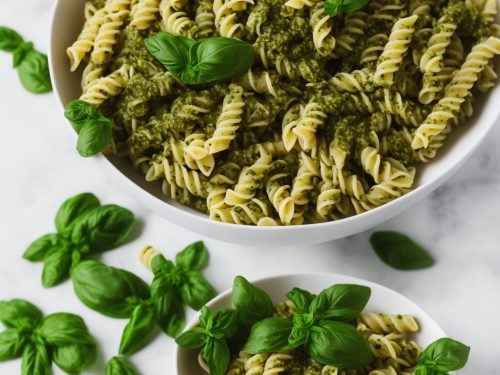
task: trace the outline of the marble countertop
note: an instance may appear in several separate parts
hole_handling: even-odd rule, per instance
[[[279,248],[259,244],[253,247],[238,246],[203,238],[171,223],[144,208],[108,181],[103,171],[94,169],[95,164],[79,157],[74,148],[75,138],[63,128],[66,124],[52,94],[37,96],[29,94],[21,86],[9,55],[0,52],[0,107],[1,111],[0,188],[0,299],[25,298],[36,304],[46,313],[68,311],[82,315],[99,342],[99,359],[87,374],[103,374],[104,362],[116,353],[125,321],[106,318],[86,308],[75,296],[69,281],[46,291],[40,283],[41,264],[32,264],[20,258],[29,242],[45,233],[53,231],[53,217],[60,203],[68,197],[83,191],[93,191],[103,202],[121,204],[135,212],[143,224],[141,236],[120,249],[105,253],[102,258],[105,263],[129,269],[149,281],[152,275],[137,261],[138,250],[147,242],[171,257],[186,244],[199,239],[205,240],[211,254],[211,262],[205,274],[219,291],[227,289],[237,273],[253,279],[279,273],[316,271],[346,274],[370,280],[392,288],[414,301],[434,318],[448,334],[472,347],[470,362],[461,375],[498,374],[500,328],[495,317],[500,315],[500,162],[500,125],[496,127],[474,155],[447,183],[416,206],[376,229],[391,229],[406,232],[431,251],[438,262],[433,268],[421,271],[403,272],[392,270],[379,261],[369,247],[368,238],[372,230],[342,240],[310,246]],[[0,0],[0,25],[12,26],[44,52],[48,50],[48,33],[53,0],[20,1]],[[174,341],[164,335],[159,335],[152,344],[131,358],[144,375],[172,374]],[[0,374],[5,375],[20,374],[20,360],[0,363]],[[54,374],[62,373],[54,366]]]

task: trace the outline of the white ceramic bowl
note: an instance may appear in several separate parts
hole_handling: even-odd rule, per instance
[[[303,244],[327,241],[358,233],[392,218],[425,197],[439,186],[463,165],[494,125],[500,112],[500,85],[497,85],[488,95],[480,98],[475,103],[476,115],[452,133],[437,159],[424,167],[419,167],[415,190],[383,206],[356,216],[333,222],[296,226],[270,227],[258,227],[228,224],[212,221],[205,215],[166,199],[157,183],[145,183],[143,174],[133,168],[128,159],[99,156],[92,159],[101,168],[131,195],[154,212],[175,223],[206,236],[229,242],[244,244],[254,244],[261,243],[281,245]],[[83,9],[85,0],[57,0],[54,6],[50,39],[49,61],[54,90],[62,111],[67,102],[80,96],[81,70],[75,73],[70,73],[66,50],[77,37],[84,23]],[[70,123],[65,122],[66,129],[71,129]]]
[[[364,311],[404,314],[415,316],[420,326],[420,331],[416,336],[416,342],[424,348],[435,340],[447,336],[434,320],[415,304],[400,294],[381,285],[357,278],[336,274],[314,273],[312,274],[300,274],[276,276],[252,281],[253,284],[267,292],[275,304],[284,301],[286,293],[294,287],[298,287],[316,293],[334,284],[343,283],[364,285],[371,288],[372,295]],[[175,375],[207,375],[198,365],[197,358],[199,351],[187,349],[176,346],[175,361]],[[231,307],[231,288],[219,295],[207,304],[210,309],[215,310]],[[200,323],[196,315],[187,325],[186,331]]]

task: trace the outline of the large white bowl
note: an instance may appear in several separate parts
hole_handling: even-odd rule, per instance
[[[358,233],[383,222],[395,216],[416,203],[438,187],[463,165],[494,125],[500,112],[500,85],[498,85],[486,96],[478,98],[475,103],[476,115],[451,134],[439,157],[423,168],[418,168],[416,186],[415,190],[385,205],[363,214],[332,222],[295,226],[269,227],[258,227],[228,224],[212,221],[205,215],[165,198],[158,184],[145,182],[142,174],[133,168],[128,159],[99,156],[92,159],[100,167],[132,196],[155,212],[169,220],[198,233],[221,240],[241,244],[252,244],[263,243],[281,245],[303,244],[327,241]],[[65,49],[75,41],[84,23],[83,9],[85,0],[57,0],[54,6],[50,39],[49,61],[54,90],[62,111],[65,104],[81,95],[80,85],[81,71],[71,74]],[[66,129],[72,129],[70,124],[66,122]]]
[[[253,284],[267,292],[275,304],[284,301],[286,293],[294,287],[298,287],[316,293],[334,284],[343,283],[364,285],[370,287],[372,291],[371,297],[364,311],[415,315],[420,327],[420,332],[415,336],[415,341],[424,348],[435,340],[447,336],[434,320],[415,304],[397,292],[375,283],[360,279],[336,274],[314,273],[312,274],[300,274],[276,276],[252,281]],[[199,351],[187,349],[176,346],[174,373],[178,375],[207,375],[198,365],[197,358]],[[206,305],[212,310],[216,310],[231,307],[231,288],[219,295]],[[187,325],[186,331],[199,324],[199,317],[195,316]]]

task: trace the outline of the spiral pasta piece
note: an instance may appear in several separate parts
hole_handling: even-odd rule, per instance
[[[415,332],[418,331],[419,327],[414,317],[409,315],[400,315],[377,313],[361,312],[358,319],[370,329],[380,334]]]
[[[373,354],[377,358],[391,358],[395,359],[401,354],[402,350],[401,346],[396,342],[403,336],[396,334],[392,333],[387,335],[373,334],[368,338],[368,342]]]
[[[174,0],[162,0],[159,6],[159,10],[162,18],[162,24],[166,31],[173,34],[177,35],[181,35],[191,37],[194,33],[194,28],[195,24],[193,20],[189,17],[187,13],[181,10],[183,8]]]
[[[313,7],[311,13],[310,23],[313,30],[313,41],[316,49],[322,57],[331,55],[336,43],[335,37],[331,34],[333,26],[333,18],[328,15],[325,10],[324,4],[320,2]]]
[[[154,249],[151,245],[145,245],[147,246],[143,247],[139,253],[139,259],[142,264],[148,269],[151,270],[151,263],[154,257],[161,255],[161,254]]]
[[[82,74],[81,86],[83,91],[85,91],[91,84],[95,82],[102,77],[104,70],[105,69],[101,66],[93,64],[95,63],[90,62],[85,68]]]
[[[423,54],[420,63],[420,69],[423,73],[427,72],[438,73],[441,69],[441,63],[445,52],[451,41],[451,39],[456,30],[457,26],[456,24],[450,23],[445,19],[440,19],[431,37],[428,42],[427,48]]]
[[[255,73],[250,69],[247,73],[243,74],[237,81],[244,89],[258,93],[267,93],[271,95],[276,98],[278,97],[277,86],[277,79],[276,75],[271,74],[266,71]]]
[[[123,64],[121,68],[113,72],[108,76],[97,79],[94,83],[90,84],[80,98],[80,99],[96,106],[100,106],[103,102],[111,97],[118,95],[126,86],[133,72],[132,67]]]
[[[362,11],[357,11],[350,14],[345,15],[344,22],[344,28],[340,32],[336,38],[336,43],[334,48],[334,52],[336,55],[343,56],[353,51],[353,49],[357,41],[359,41],[364,34],[367,28],[366,20],[368,16],[368,14]]]
[[[282,125],[282,138],[283,144],[286,150],[289,151],[294,147],[296,143],[298,138],[297,134],[293,131],[299,123],[302,113],[304,109],[300,103],[296,103],[288,109],[283,118]]]
[[[141,30],[145,30],[150,28],[152,24],[156,21],[157,16],[159,12],[159,8],[160,0],[141,0],[132,8],[131,15],[132,19],[130,25],[135,27]]]
[[[200,170],[201,173],[206,176],[210,176],[215,166],[215,160],[213,156],[208,151],[205,146],[206,145],[205,134],[201,133],[194,133],[187,137],[185,141],[185,145],[183,149],[183,155],[184,161],[188,167],[187,168]]]
[[[198,6],[196,10],[195,23],[198,27],[198,38],[205,38],[211,36],[215,31],[215,15],[213,12],[213,4],[212,0],[200,0]]]
[[[319,0],[289,0],[284,4],[287,6],[296,9],[301,9],[306,6],[307,7],[311,7],[315,5]]]
[[[287,369],[287,363],[293,359],[293,356],[283,353],[272,353],[266,361],[264,366],[264,370],[262,375],[271,375],[284,374]]]
[[[301,147],[305,151],[310,151],[316,149],[316,131],[323,126],[327,117],[326,113],[323,110],[322,106],[314,100],[311,100],[304,108],[297,126],[292,130],[295,134]]]
[[[285,173],[280,173],[274,175],[269,178],[266,184],[266,190],[268,197],[279,216],[281,223],[286,224],[290,224],[293,218],[295,210],[295,206],[294,201],[290,193],[290,185],[282,185],[279,181],[283,179],[287,179],[288,175]]]
[[[304,152],[301,152],[300,156],[299,169],[296,176],[293,181],[291,195],[296,205],[303,206],[309,203],[310,199],[310,193],[314,190],[317,177],[320,177],[318,160],[308,155]]]
[[[100,27],[95,39],[94,48],[91,54],[91,61],[96,64],[103,64],[109,61],[113,53],[113,46],[118,43],[118,37],[122,27],[130,12],[127,8],[107,15],[105,20]]]
[[[254,4],[253,0],[214,0],[213,7],[213,11],[215,15],[215,25],[221,36],[231,38],[237,38],[241,37],[244,31],[243,23],[238,22],[238,13],[244,11],[248,4]]]

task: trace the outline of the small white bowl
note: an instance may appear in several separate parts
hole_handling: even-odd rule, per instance
[[[435,340],[447,336],[434,320],[415,304],[397,292],[378,284],[368,281],[352,277],[337,274],[317,273],[309,274],[293,274],[269,277],[252,281],[254,285],[266,291],[275,303],[283,302],[286,298],[285,294],[293,288],[298,287],[316,293],[334,284],[343,283],[363,285],[371,288],[372,295],[364,311],[413,315],[420,325],[420,330],[416,335],[415,341],[424,348]],[[197,358],[200,351],[187,349],[176,346],[175,359],[175,375],[208,375],[199,367]],[[215,311],[224,308],[232,307],[231,300],[232,289],[228,289],[210,301],[207,305],[210,309]],[[199,315],[196,315],[188,324],[185,331],[199,324]]]
[[[229,242],[249,245],[262,243],[278,245],[295,245],[322,242],[356,234],[390,219],[415,204],[436,189],[461,167],[483,140],[495,123],[500,113],[500,85],[497,85],[488,95],[479,97],[475,104],[476,115],[451,134],[445,147],[440,151],[440,155],[427,166],[418,168],[416,186],[413,191],[385,205],[363,214],[332,222],[294,226],[270,227],[259,227],[229,224],[212,221],[207,216],[192,209],[166,199],[157,183],[146,183],[142,174],[133,168],[129,159],[99,156],[91,159],[102,169],[120,186],[144,205],[165,218],[202,235]],[[54,91],[62,110],[67,102],[80,96],[81,71],[70,73],[66,49],[76,40],[84,21],[83,11],[85,0],[57,0],[53,10],[50,40],[49,61]],[[73,130],[68,122],[64,120],[64,126],[69,130]],[[76,135],[73,131],[74,140],[76,144]]]

